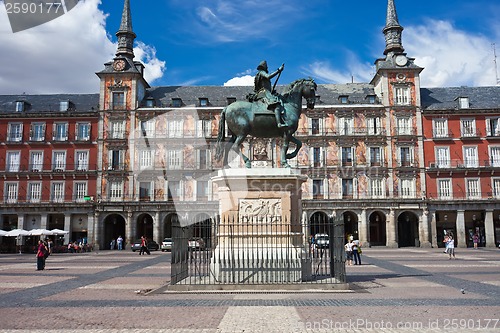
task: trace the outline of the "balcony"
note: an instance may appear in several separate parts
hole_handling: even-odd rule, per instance
[[[434,201],[469,201],[474,200],[479,201],[483,201],[500,200],[500,193],[484,192],[467,193],[467,191],[456,193],[441,193],[435,192],[431,193],[427,193],[427,199]]]
[[[461,134],[461,140],[476,140],[480,138],[481,136],[481,132],[479,129],[475,128],[463,128]]]
[[[428,168],[432,170],[455,169],[467,169],[490,168],[500,168],[500,159],[484,160],[482,161],[473,159],[475,160],[449,160],[429,161]]]
[[[0,169],[0,174],[4,173],[7,174],[39,174],[46,175],[44,174],[81,173],[95,173],[97,170],[97,165],[68,165],[40,164],[37,163],[33,164],[27,164],[19,165],[18,168],[10,168]]]
[[[447,132],[439,131],[435,131],[434,130],[432,139],[435,141],[445,141],[453,139],[453,133],[449,131]]]

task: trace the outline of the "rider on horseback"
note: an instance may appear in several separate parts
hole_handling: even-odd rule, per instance
[[[284,68],[284,64],[282,64],[278,70],[270,74],[268,72],[268,68],[267,63],[264,59],[257,67],[258,72],[257,73],[254,80],[254,93],[252,101],[262,100],[267,105],[267,109],[274,111],[278,128],[287,127],[290,126],[284,122],[283,118],[285,115],[285,111],[278,96],[271,86],[271,79],[282,72]]]

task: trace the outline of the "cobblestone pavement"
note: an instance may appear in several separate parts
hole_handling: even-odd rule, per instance
[[[345,267],[351,287],[349,291],[328,291],[306,290],[298,292],[275,291],[257,292],[171,292],[160,289],[152,293],[147,292],[168,284],[170,275],[170,253],[152,252],[151,256],[141,256],[130,251],[104,251],[82,254],[55,254],[49,257],[45,271],[36,271],[35,255],[0,254],[0,332],[24,332],[100,332],[109,333],[142,332],[191,332],[195,333],[250,332],[328,332],[337,331],[360,332],[500,332],[500,249],[457,249],[457,260],[451,260],[439,249],[406,248],[402,249],[365,248],[362,255],[363,265]]]

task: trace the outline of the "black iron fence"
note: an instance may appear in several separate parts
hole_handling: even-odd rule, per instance
[[[224,219],[219,218],[207,220],[188,226],[177,225],[172,227],[173,235],[171,277],[171,285],[194,285],[201,286],[234,285],[337,284],[346,282],[344,251],[344,225],[342,220],[333,220],[326,217],[305,222],[283,220],[274,218],[242,219],[236,217]]]

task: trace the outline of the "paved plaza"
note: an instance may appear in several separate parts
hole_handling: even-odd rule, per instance
[[[239,332],[326,332],[337,331],[360,332],[433,332],[449,331],[460,332],[500,332],[500,249],[457,249],[457,260],[451,260],[439,249],[405,248],[401,249],[365,248],[362,257],[362,266],[346,266],[350,290],[322,292],[315,290],[305,290],[298,292],[277,291],[199,292],[180,293],[163,290],[170,278],[170,253],[154,252],[149,256],[140,256],[130,251],[103,251],[81,254],[55,254],[49,257],[45,271],[36,271],[36,256],[24,254],[0,254],[0,332]]]

